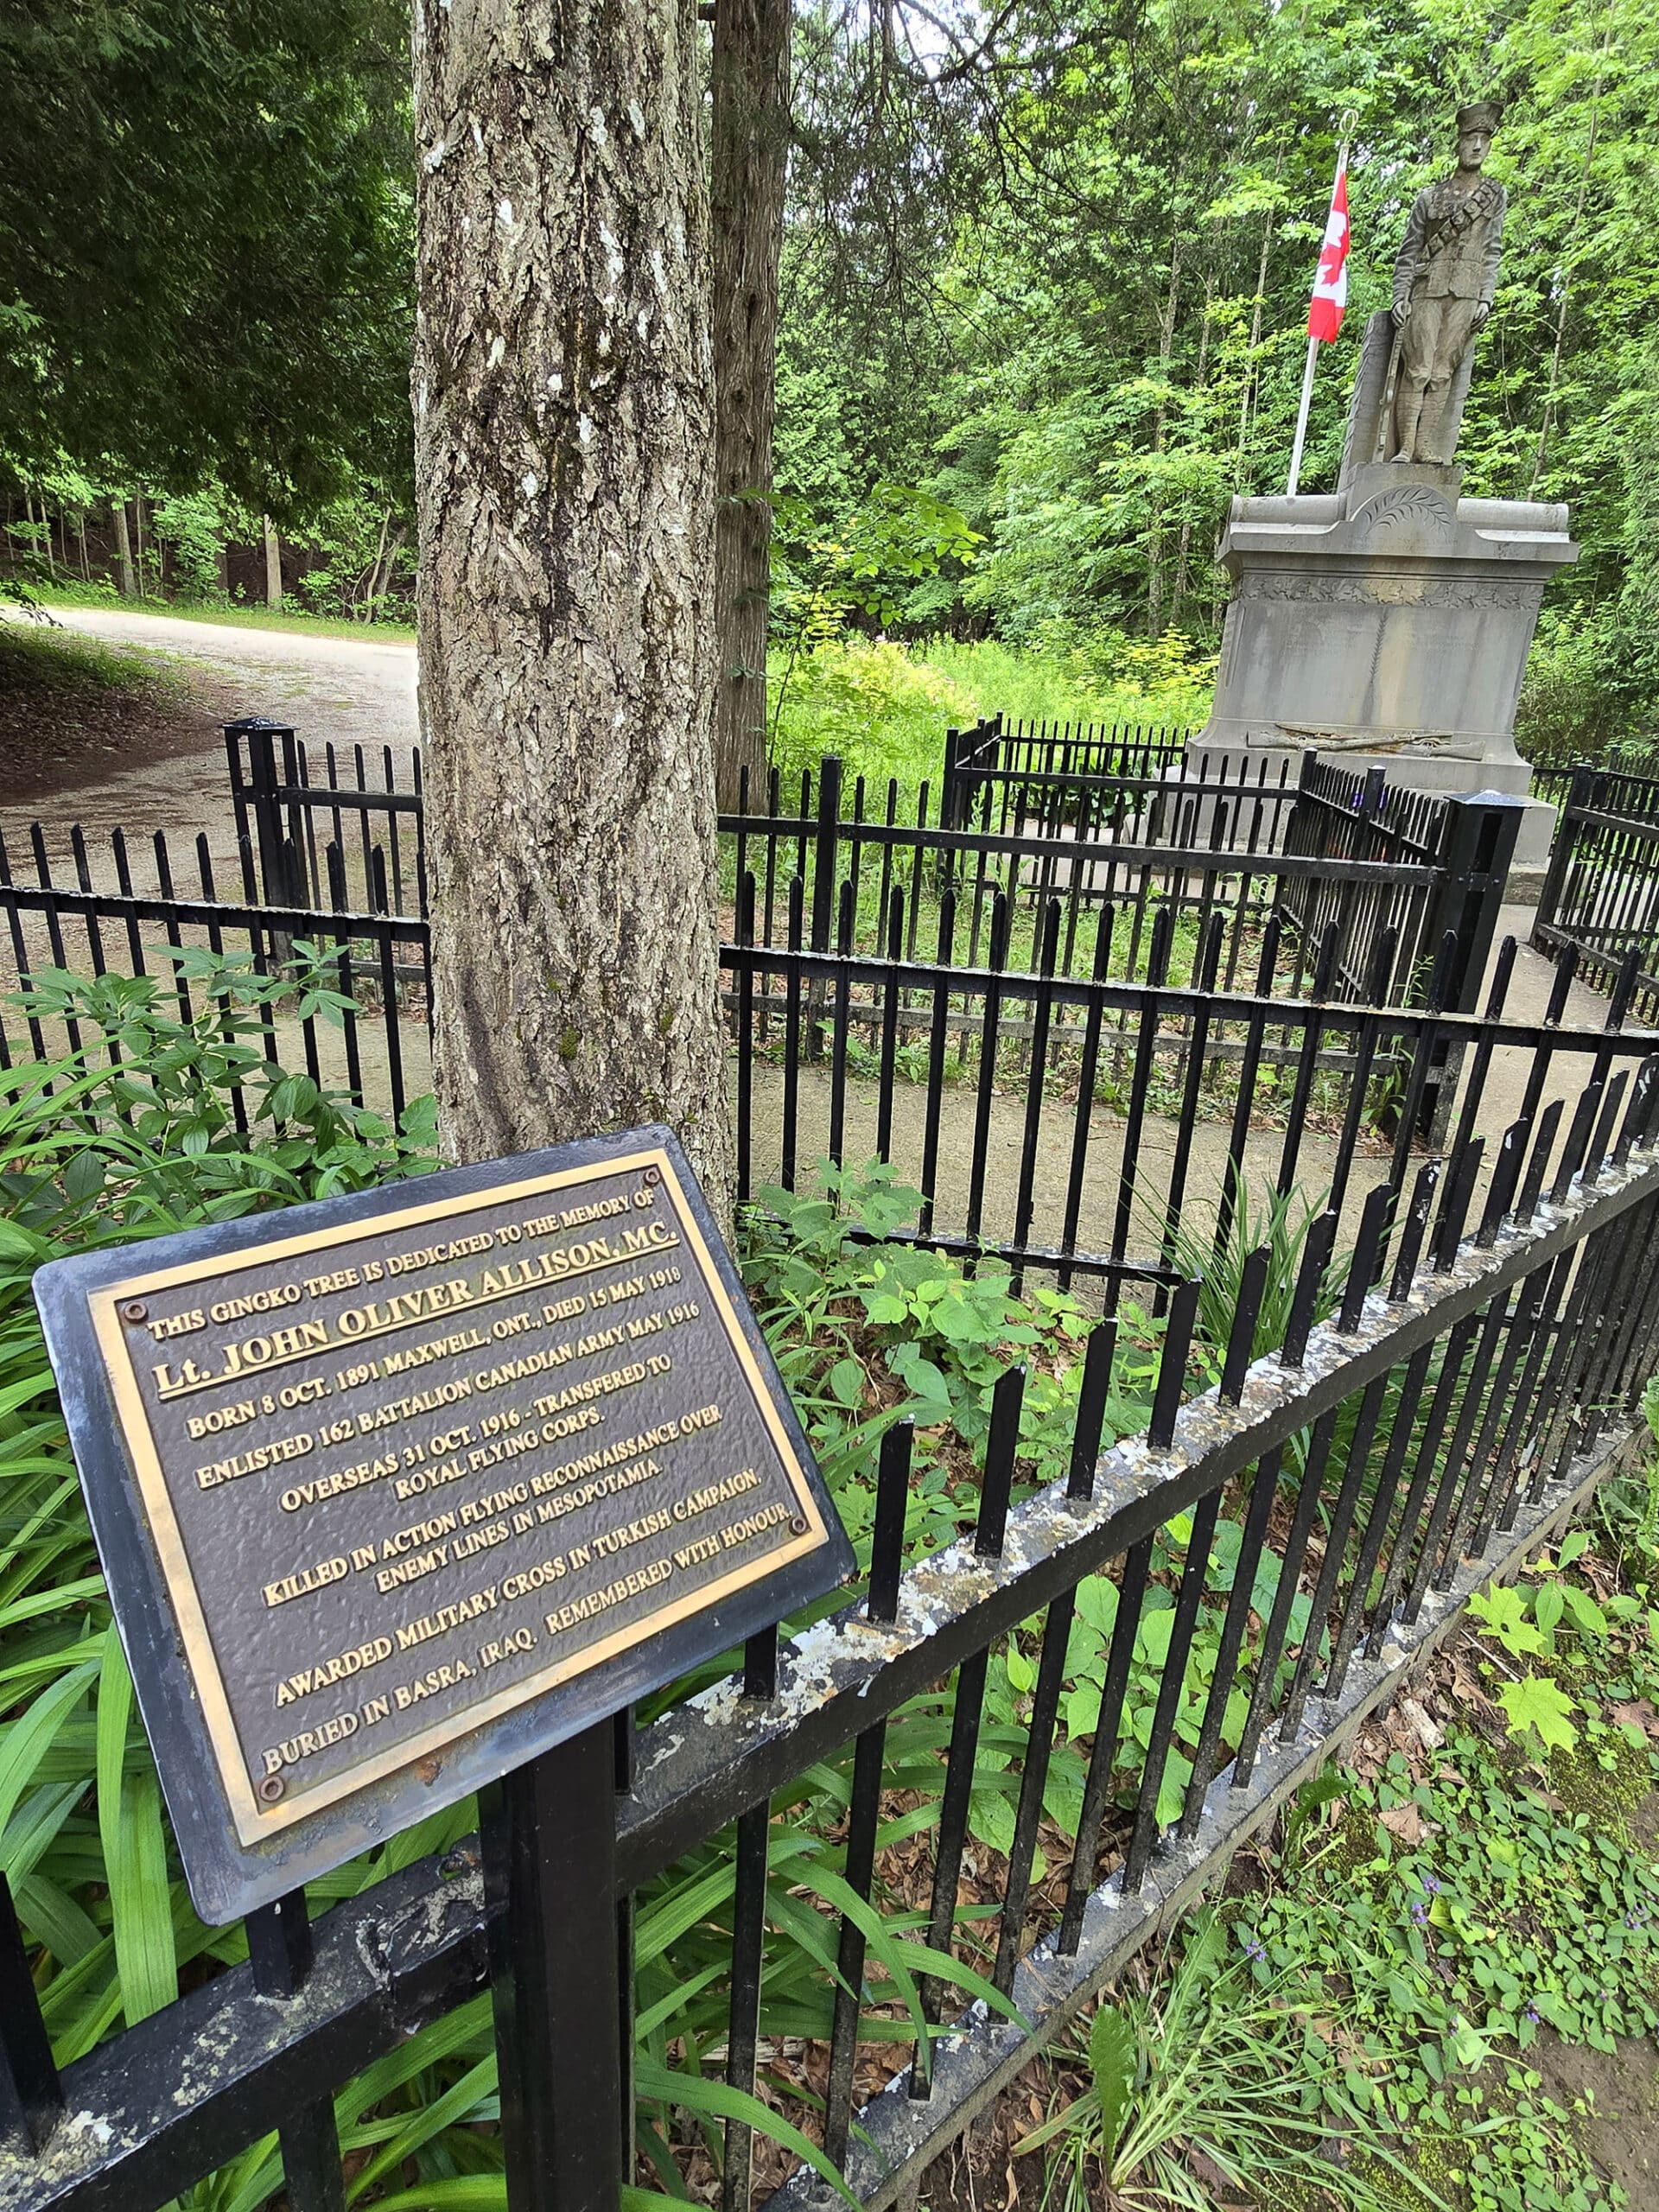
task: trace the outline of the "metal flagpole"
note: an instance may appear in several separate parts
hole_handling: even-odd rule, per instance
[[[1296,497],[1311,404],[1319,340],[1310,331],[1298,416],[1287,479],[1287,497]],[[1339,181],[1345,170],[1350,142],[1350,125],[1357,119],[1355,110],[1344,111],[1335,176]],[[1337,185],[1333,181],[1333,199]]]
[[[1297,491],[1312,397],[1319,338],[1309,335],[1300,405],[1289,467],[1287,496],[1295,497]]]

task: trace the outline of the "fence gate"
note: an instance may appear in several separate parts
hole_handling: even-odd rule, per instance
[[[1533,929],[1533,944],[1548,951],[1568,954],[1584,981],[1602,992],[1613,992],[1625,970],[1634,965],[1634,1007],[1643,1021],[1659,1021],[1659,778],[1580,766],[1573,769]]]

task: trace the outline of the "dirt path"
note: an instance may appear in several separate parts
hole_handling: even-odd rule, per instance
[[[10,843],[36,818],[61,838],[73,821],[92,830],[167,831],[170,841],[206,831],[216,855],[228,849],[232,835],[221,724],[252,714],[292,723],[313,744],[390,746],[404,774],[416,734],[416,653],[413,643],[249,629],[115,608],[59,608],[52,618],[67,635],[93,638],[135,663],[131,694],[86,683],[0,696],[0,822]],[[168,680],[160,687],[143,680],[152,671]]]
[[[1081,1248],[1102,1252],[1111,1247],[1128,1128],[1122,1111],[1103,1103],[1090,1116],[1076,1231]],[[1075,1108],[1068,1098],[1046,1096],[1038,1116],[1032,1242],[1058,1245],[1061,1241],[1076,1133]],[[1028,1125],[1026,1097],[999,1093],[990,1103],[982,1232],[993,1242],[1014,1236],[1020,1166]],[[966,1221],[976,1097],[972,1083],[948,1085],[943,1094],[937,1200],[940,1226],[957,1230]],[[1147,1116],[1134,1174],[1135,1216],[1128,1249],[1144,1256],[1152,1249],[1176,1164],[1178,1124],[1165,1116]],[[1226,1175],[1231,1109],[1199,1120],[1192,1131],[1185,1181],[1185,1217],[1206,1234]],[[1525,944],[1532,910],[1512,906],[1503,911],[1498,938],[1515,934],[1518,947],[1504,1014],[1516,1024],[1542,1020],[1554,980],[1554,965]],[[1502,1131],[1520,1116],[1533,1061],[1529,1047],[1501,1047],[1494,1053],[1483,1092],[1478,1127],[1488,1135],[1486,1166],[1489,1172]],[[753,1125],[753,1179],[756,1185],[779,1177],[783,1153],[785,1077],[780,1066],[756,1066]],[[798,1069],[796,1152],[799,1185],[810,1185],[816,1160],[828,1150],[832,1085],[823,1065]],[[901,1084],[893,1100],[893,1158],[900,1179],[919,1185],[925,1103],[924,1086]],[[1243,1165],[1253,1207],[1260,1208],[1276,1183],[1285,1139],[1267,1113],[1248,1135]],[[1350,1164],[1341,1235],[1351,1242],[1368,1192],[1389,1173],[1392,1147],[1369,1135]],[[876,1153],[878,1085],[855,1077],[848,1082],[843,1158],[859,1164]],[[1335,1136],[1310,1125],[1300,1147],[1295,1179],[1312,1203],[1331,1190],[1339,1160]],[[1548,1071],[1540,1103],[1576,1102],[1590,1071],[1585,1055],[1560,1052]],[[1606,1000],[1575,983],[1566,1007],[1565,1026],[1600,1033],[1607,1018]]]

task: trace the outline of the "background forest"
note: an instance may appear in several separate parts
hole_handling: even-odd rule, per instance
[[[1648,215],[1659,184],[1659,28],[1629,0],[1034,0],[1026,8],[888,4],[796,6],[777,372],[772,708],[776,747],[917,706],[957,712],[1046,668],[1061,705],[1079,688],[1185,719],[1202,713],[1226,584],[1210,556],[1229,497],[1281,484],[1302,367],[1306,301],[1343,115],[1351,111],[1352,293],[1342,338],[1321,354],[1303,489],[1333,482],[1359,332],[1382,303],[1413,193],[1449,164],[1455,105],[1493,94],[1507,103],[1491,166],[1511,193],[1502,285],[1482,347],[1462,445],[1469,493],[1568,499],[1584,558],[1552,587],[1530,678],[1522,741],[1554,759],[1643,737],[1659,689],[1659,261]],[[0,133],[14,151],[0,180],[0,465],[12,567],[36,577],[202,598],[265,596],[262,514],[285,540],[284,583],[314,610],[361,618],[406,614],[411,572],[407,393],[412,259],[405,12],[392,0],[223,0],[180,11],[166,0],[46,0],[0,24]],[[874,632],[958,645],[906,659],[857,645]]]

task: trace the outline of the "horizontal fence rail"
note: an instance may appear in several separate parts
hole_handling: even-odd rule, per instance
[[[72,878],[54,867],[38,823],[30,836],[31,876],[19,877],[0,838],[0,1067],[28,1055],[46,1062],[99,1041],[105,1027],[93,1003],[59,988],[58,978],[152,980],[156,1005],[181,1023],[220,1025],[229,1020],[224,990],[258,1001],[257,1049],[268,1066],[304,1071],[315,1084],[360,1106],[397,1116],[430,1085],[431,967],[429,925],[385,912],[388,882],[379,848],[371,853],[370,886],[382,902],[375,912],[353,912],[346,905],[346,873],[338,847],[321,849],[322,870],[339,902],[329,910],[268,904],[258,897],[254,858],[245,839],[240,854],[244,899],[222,898],[206,836],[194,840],[193,896],[162,832],[141,842],[114,830],[106,848],[94,848],[77,825],[70,830]],[[238,1128],[247,1126],[242,1085],[230,1094]],[[238,975],[264,988],[235,993]]]
[[[1560,810],[1551,858],[1534,925],[1533,943],[1552,952],[1572,951],[1584,981],[1604,991],[1615,988],[1627,963],[1634,958],[1637,969],[1635,1003],[1643,1020],[1659,1020],[1659,778],[1580,766],[1573,770]]]
[[[1659,1348],[1659,1065],[1506,1131],[1485,1204],[1476,1211],[1469,1143],[1378,1191],[1351,1257],[1330,1281],[1331,1223],[1305,1253],[1282,1325],[1261,1344],[1265,1253],[1239,1279],[1213,1384],[1190,1395],[1201,1283],[1188,1279],[1172,1299],[1146,1435],[1098,1450],[1115,1332],[1109,1319],[1091,1336],[1068,1476],[1017,1496],[1023,1369],[1009,1367],[996,1389],[977,1505],[959,1540],[910,1563],[902,1550],[911,1433],[893,1428],[881,1454],[869,1581],[842,1610],[630,1734],[619,1772],[617,1902],[652,1894],[736,1822],[736,1879],[716,1907],[730,1931],[729,2022],[721,2073],[807,2128],[867,2203],[884,2205],[965,2122],[972,2100],[1028,2056],[1108,1968],[1111,1931],[1153,1925],[1152,1905],[1203,1877],[1325,1748],[1478,1580],[1570,1505],[1625,1432]],[[339,2180],[295,2120],[353,2075],[486,1987],[486,1941],[476,1849],[465,1844],[321,1913],[271,1992],[269,1930],[249,1929],[252,1955],[59,2072],[9,1906],[0,1904],[0,2208],[152,2212],[241,2147],[282,2129],[291,2212],[340,2203]],[[774,1795],[809,1770],[843,1775],[836,1897],[801,1909],[823,1929],[813,2106],[760,2047]],[[893,1907],[884,1836],[926,1775],[938,1802],[924,1951],[912,1942],[924,2034],[893,2020],[868,1933]],[[1013,1815],[1007,1847],[966,1853],[977,1793],[994,1787]],[[1099,1696],[1085,1726],[1062,1700],[1079,1637],[1099,1657]],[[753,2140],[741,2118],[724,2122],[725,2200],[747,2205]],[[987,1682],[1017,1649],[1034,1687],[1013,1731]],[[1062,1828],[1046,1808],[1062,1762],[1079,1784]],[[1207,1680],[1192,1670],[1199,1624],[1217,1640]],[[673,2102],[672,2082],[656,2070],[645,2108]],[[803,2175],[781,2200],[820,2199]],[[1144,1741],[1129,1707],[1152,1701]],[[1034,1878],[1039,1840],[1052,1872]]]

